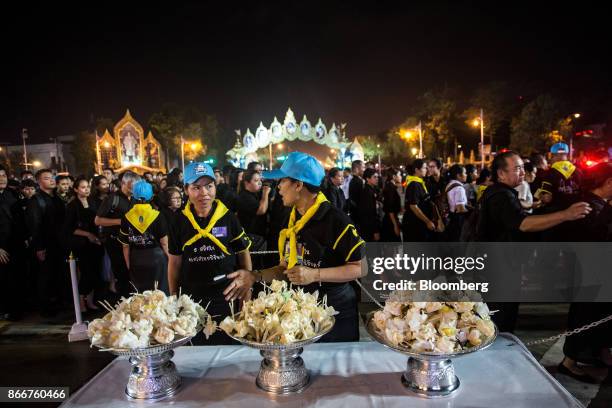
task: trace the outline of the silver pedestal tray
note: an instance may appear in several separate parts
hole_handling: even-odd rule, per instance
[[[457,391],[460,385],[459,379],[455,374],[454,366],[451,359],[461,357],[471,353],[483,350],[490,346],[494,341],[498,333],[497,326],[493,335],[478,346],[454,353],[416,352],[399,345],[389,343],[384,334],[377,330],[372,319],[374,312],[367,314],[366,323],[366,328],[371,337],[383,345],[393,350],[408,356],[407,370],[402,374],[402,384],[415,393],[428,398],[445,397]]]
[[[264,344],[251,341],[242,338],[231,336],[230,337],[244,345],[260,350],[263,359],[256,380],[256,385],[261,389],[267,392],[280,395],[284,395],[298,393],[302,392],[310,383],[310,375],[304,364],[303,360],[300,356],[303,351],[303,347],[317,341],[326,334],[333,328],[334,320],[331,326],[326,330],[309,339],[285,345],[275,344]]]
[[[102,351],[107,351],[115,355],[128,357],[132,367],[125,390],[126,395],[131,399],[140,400],[156,401],[168,397],[175,395],[181,383],[181,379],[176,369],[175,365],[171,360],[174,355],[174,349],[188,343],[192,337],[183,337],[170,343],[135,349],[106,349],[102,348]]]

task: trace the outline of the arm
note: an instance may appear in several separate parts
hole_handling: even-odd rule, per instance
[[[120,226],[121,224],[121,219],[113,219],[104,217],[96,216],[94,221],[97,226],[109,227],[116,226]]]
[[[169,257],[168,244],[168,236],[165,236],[160,239],[160,245],[166,257]]]
[[[342,266],[326,268],[312,268],[301,266],[296,266],[284,272],[292,283],[302,285],[307,285],[314,282],[332,282],[339,283],[348,282],[359,278],[365,276],[362,272],[362,261],[362,260],[349,262]]]
[[[129,245],[125,244],[123,244],[123,253],[126,265],[128,270],[130,269],[130,250]]]
[[[182,264],[182,255],[174,255],[170,254],[168,260],[168,275],[169,291],[171,295],[178,293],[178,286],[180,271]]]
[[[434,226],[432,221],[427,218],[417,205],[411,203],[410,207],[411,211],[423,222],[426,224],[429,229],[433,229],[429,226]]]
[[[259,206],[256,212],[256,215],[265,215],[268,209],[268,204],[270,188],[269,186],[264,186],[262,190],[262,196],[259,203]]]
[[[527,216],[521,223],[519,229],[523,232],[533,232],[542,231],[553,227],[566,221],[571,221],[584,218],[591,210],[590,206],[585,202],[580,202],[572,205],[565,210],[543,215]]]

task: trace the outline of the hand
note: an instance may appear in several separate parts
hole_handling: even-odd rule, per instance
[[[263,185],[262,190],[262,194],[266,196],[270,193],[271,189],[272,188],[268,185]]]
[[[46,250],[38,250],[37,252],[36,250],[36,255],[37,259],[41,262],[44,262],[46,258]]]
[[[309,268],[301,265],[297,265],[292,268],[285,271],[284,273],[292,283],[300,285],[307,285],[316,281],[318,276],[317,269]]]
[[[101,242],[98,237],[91,233],[87,236],[87,237],[90,242],[97,245],[101,245]]]
[[[428,220],[426,224],[427,228],[432,231],[436,231],[436,225],[430,220]]]
[[[10,259],[9,253],[5,250],[1,248],[0,249],[0,264],[8,264],[8,263]]]
[[[401,235],[401,231],[399,226],[394,226],[394,232],[396,236],[400,237]]]
[[[232,279],[232,281],[223,292],[227,301],[232,301],[236,299],[246,300],[250,295],[251,289],[256,279],[255,275],[247,270],[241,269],[227,275],[227,279]]]
[[[376,241],[380,241],[380,233],[374,233],[373,236],[373,240]]]
[[[587,214],[589,214],[592,210],[589,204],[585,202],[579,202],[573,204],[565,210],[563,211],[565,215],[566,221],[570,221],[585,218]]]
[[[539,197],[542,204],[549,204],[552,200],[552,194],[544,192],[542,192]]]

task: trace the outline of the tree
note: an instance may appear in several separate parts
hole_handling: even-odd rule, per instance
[[[479,118],[481,109],[483,110],[484,116],[484,131],[485,137],[490,136],[489,143],[496,140],[499,145],[499,138],[503,132],[504,124],[509,123],[512,117],[516,112],[517,105],[511,95],[512,94],[510,89],[506,82],[492,82],[481,88],[477,89],[470,101],[470,106],[464,111],[462,116],[468,126],[473,126],[474,119]]]
[[[382,143],[374,136],[368,135],[366,136],[356,136],[355,139],[359,138],[358,139],[363,149],[365,161],[377,161],[378,155],[383,153]]]
[[[75,158],[75,166],[76,174],[90,175],[94,173],[97,159],[96,156],[96,143],[95,134],[90,130],[85,130],[80,132],[76,135],[72,150]]]
[[[165,152],[166,161],[166,165],[170,167],[170,157],[177,157],[180,153],[180,135],[184,127],[184,117],[180,107],[175,104],[164,104],[160,112],[154,113],[149,119],[148,124],[160,142]]]
[[[524,107],[518,116],[512,119],[511,126],[511,148],[525,155],[529,155],[535,152],[541,152],[546,151],[548,145],[558,140],[570,131],[563,114],[562,103],[546,93],[538,96]]]
[[[440,91],[429,91],[419,98],[419,106],[416,116],[422,120],[422,124],[423,130],[427,135],[423,142],[431,143],[432,147],[429,153],[434,156],[441,156],[446,157],[450,147],[450,143],[454,140],[453,122],[456,116],[456,104],[449,89],[446,88]]]
[[[392,127],[386,134],[386,141],[384,144],[384,154],[385,160],[395,164],[405,164],[406,159],[411,152],[413,148],[419,149],[419,137],[417,128],[419,120],[416,117],[412,116],[407,118],[399,125]],[[424,139],[423,150],[428,151],[432,150],[433,143],[431,139]]]

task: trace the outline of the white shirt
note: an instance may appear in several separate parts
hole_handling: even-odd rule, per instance
[[[525,209],[527,213],[532,213],[533,209],[532,210],[533,202],[533,196],[528,182],[524,180],[522,183],[515,187],[515,189],[518,193],[518,197],[521,203],[521,206]]]
[[[349,198],[349,185],[351,180],[353,176],[352,174],[349,174],[349,176],[344,178],[343,184],[342,184],[341,188],[343,192],[346,199],[348,200]]]
[[[448,185],[446,190],[447,192],[447,198],[449,205],[450,212],[454,213],[457,205],[461,205],[466,206],[468,202],[466,192],[462,185],[462,183],[456,180],[452,180]],[[454,187],[458,185],[460,187]]]

